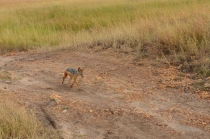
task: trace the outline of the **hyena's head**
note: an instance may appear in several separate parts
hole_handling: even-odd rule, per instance
[[[84,67],[83,69],[79,67],[78,70],[79,75],[83,77],[85,77],[83,75]]]

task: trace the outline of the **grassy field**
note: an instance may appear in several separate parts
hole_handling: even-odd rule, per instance
[[[0,102],[0,138],[3,139],[45,139],[50,138],[49,133],[50,135],[50,129],[49,131],[45,129],[37,119],[35,115],[29,111],[26,110],[26,109],[15,104],[10,102]]]
[[[8,1],[4,0],[0,0],[0,50],[3,52],[21,50],[25,50],[37,48],[68,48],[81,49],[88,46],[98,46],[120,48],[128,52],[131,50],[139,51],[140,55],[144,55],[142,49],[152,47],[153,51],[157,51],[157,56],[171,54],[177,63],[181,63],[192,60],[202,60],[202,66],[207,69],[210,61],[207,57],[201,58],[205,55],[209,55],[210,45],[210,0],[117,0],[113,1],[109,0],[101,1],[103,0],[59,0],[45,0],[44,2],[40,0],[29,1],[23,0],[12,0]]]

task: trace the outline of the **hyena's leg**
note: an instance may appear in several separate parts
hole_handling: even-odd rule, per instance
[[[65,79],[68,75],[65,71],[64,74],[62,84],[63,84]]]

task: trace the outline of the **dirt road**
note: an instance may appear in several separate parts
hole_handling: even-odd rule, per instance
[[[210,100],[206,99],[201,99],[197,93],[195,88],[191,85],[194,81],[191,74],[186,74],[178,71],[175,67],[158,63],[153,60],[143,59],[139,60],[135,60],[132,56],[120,53],[114,53],[109,51],[99,52],[76,52],[60,51],[54,52],[36,52],[20,53],[10,56],[0,56],[0,90],[7,93],[1,93],[1,94],[31,109],[36,113],[38,118],[46,124],[58,130],[62,137],[66,139],[162,139],[206,139],[210,138]],[[62,80],[63,72],[68,67],[78,68],[79,67],[85,67],[84,78],[77,78],[82,90],[78,90],[76,86],[72,88],[69,87],[68,79],[66,79],[65,84],[61,84]],[[57,104],[49,99],[51,94],[56,94],[60,96],[61,103]]]

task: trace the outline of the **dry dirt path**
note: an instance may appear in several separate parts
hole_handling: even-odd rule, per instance
[[[18,54],[11,56],[0,56],[0,90],[7,93],[0,93],[0,95],[9,96],[9,98],[35,111],[40,120],[58,130],[63,137],[67,139],[136,139],[192,139],[206,139],[210,138],[210,107],[209,100],[199,98],[191,84],[193,81],[190,74],[185,74],[178,71],[175,67],[166,65],[160,66],[152,60],[144,60],[134,61],[132,56],[108,52],[99,53],[56,51],[58,52],[33,52]],[[82,90],[78,90],[76,86],[72,88],[69,87],[68,79],[65,80],[65,84],[61,84],[63,72],[67,67],[72,67],[76,68],[80,66],[85,67],[84,78],[78,78]],[[49,95],[56,94],[60,96],[61,103],[57,104],[49,99]]]

